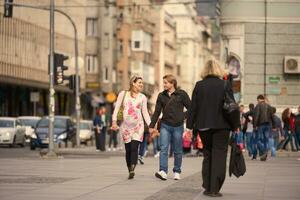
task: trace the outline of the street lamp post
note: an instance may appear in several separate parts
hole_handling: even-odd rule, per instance
[[[55,157],[57,156],[55,152],[54,151],[54,132],[53,134],[54,128],[54,118],[55,104],[54,93],[55,95],[54,84],[54,74],[53,76],[54,68],[54,0],[51,0],[50,3],[50,49],[49,47],[50,61],[49,80],[49,147],[47,155],[49,157]]]

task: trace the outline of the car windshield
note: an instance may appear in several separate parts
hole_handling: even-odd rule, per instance
[[[55,119],[54,124],[54,128],[64,128],[64,130],[67,126],[67,119]]]
[[[88,123],[80,123],[80,129],[83,130],[90,130],[90,124]]]
[[[63,128],[65,129],[67,125],[66,124],[66,120],[68,119],[61,119],[55,118],[54,123],[54,128]],[[45,127],[49,127],[49,119],[43,119],[38,123],[37,127],[41,128]]]
[[[14,121],[8,120],[0,120],[0,127],[5,128],[13,128],[14,126]]]
[[[36,127],[38,120],[34,119],[20,119],[21,124],[27,126]]]

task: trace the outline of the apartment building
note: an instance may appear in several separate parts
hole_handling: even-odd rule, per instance
[[[0,9],[0,116],[8,116],[31,115],[35,114],[40,115],[44,115],[48,114],[48,103],[49,83],[48,66],[49,44],[49,12],[42,10],[33,9],[21,7],[13,7],[13,18],[3,18],[3,9]],[[70,58],[65,62],[69,68],[65,74],[68,75],[75,73],[74,62],[74,31],[72,26],[66,17],[56,13],[55,18],[55,52],[66,54]],[[85,5],[85,1],[79,0],[70,1],[62,0],[55,0],[56,8],[66,12],[74,21],[78,29],[79,49],[79,62],[82,67],[83,63],[85,48],[85,35],[84,31],[85,27],[85,10],[79,6]],[[55,110],[56,114],[71,114],[75,111],[74,104],[75,101],[73,92],[65,85],[55,87],[56,95]],[[49,1],[31,0],[15,0],[14,3],[41,6],[48,6]],[[85,74],[81,66],[80,77],[81,75],[81,89],[85,88]],[[80,7],[65,7],[68,5],[74,5]],[[36,110],[34,110],[34,102],[36,106]]]

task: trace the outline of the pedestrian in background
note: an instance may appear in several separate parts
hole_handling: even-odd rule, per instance
[[[281,120],[280,119],[277,115],[276,117],[276,108],[274,107],[272,107],[272,114],[274,125],[272,129],[271,134],[269,138],[269,146],[271,153],[271,157],[276,157],[276,153],[277,147],[279,143],[280,140],[281,142],[284,138],[284,133]]]
[[[269,147],[268,148],[270,133],[271,135],[272,126],[274,126],[272,111],[272,107],[265,101],[265,97],[262,95],[258,95],[257,98],[257,102],[258,102],[254,110],[254,124],[253,122],[254,127],[257,132],[258,136],[258,147],[261,161],[266,161],[267,159]]]
[[[295,114],[295,130],[296,138],[298,142],[299,148],[300,146],[300,105],[298,108],[298,112],[296,116]]]
[[[138,159],[139,163],[143,165],[144,163],[144,158],[146,155],[148,151],[147,148],[148,150],[148,145],[147,145],[149,134],[149,128],[145,121],[144,123],[144,135],[143,140],[140,145],[139,150],[139,154]]]
[[[118,96],[112,119],[112,130],[119,130],[125,144],[126,156],[126,161],[129,174],[128,178],[130,179],[134,178],[135,174],[134,170],[136,166],[138,158],[138,148],[140,144],[143,140],[144,132],[144,119],[146,124],[150,125],[150,118],[147,107],[147,99],[145,95],[141,93],[143,89],[143,82],[142,78],[137,76],[133,76],[130,80],[130,86],[129,91],[121,91]],[[121,106],[123,103],[123,120],[119,128],[117,124],[117,116]]]
[[[286,108],[283,112],[282,115],[283,129],[285,133],[285,140],[283,144],[282,144],[280,148],[285,149],[286,149],[286,146],[290,144],[292,151],[298,151],[299,147],[296,141],[295,126],[295,116],[292,112],[290,108]]]
[[[254,153],[256,158],[257,150],[255,140],[255,134],[253,128],[253,121],[254,109],[254,105],[255,104],[251,103],[249,105],[249,111],[244,114],[244,121],[245,119],[244,127],[243,127],[245,135],[246,141],[246,149],[247,147],[249,157],[254,157]]]
[[[99,115],[101,119],[100,135],[99,142],[100,142],[99,145],[100,151],[105,151],[106,149],[106,142],[107,128],[109,125],[109,116],[108,116],[106,111],[106,107],[104,105],[100,107],[99,111]]]
[[[162,111],[162,116],[160,124],[160,142],[159,171],[155,173],[156,177],[162,180],[167,180],[168,168],[168,155],[170,142],[171,140],[173,145],[174,161],[174,166],[173,170],[174,176],[174,180],[179,180],[181,171],[183,149],[182,146],[182,137],[184,129],[183,123],[186,116],[184,112],[184,108],[188,109],[190,106],[190,99],[187,93],[183,90],[177,88],[177,81],[174,76],[169,74],[163,77],[163,81],[164,91],[160,93],[157,98],[155,110],[151,120],[151,123],[149,127],[150,133],[152,133],[154,129],[156,123]]]
[[[108,151],[116,151],[116,150],[118,143],[118,139],[117,141],[118,135],[118,130],[114,130],[110,129],[109,132],[109,142]],[[113,145],[113,148],[110,147]]]
[[[226,163],[227,153],[230,131],[230,126],[227,119],[224,117],[223,110],[224,99],[225,91],[227,91],[232,99],[234,99],[231,87],[225,88],[225,81],[221,79],[225,76],[225,72],[215,60],[209,60],[205,65],[201,74],[202,80],[197,82],[193,91],[191,107],[188,111],[189,113],[187,124],[187,129],[195,129],[199,131],[201,139],[203,143],[203,148],[204,157],[202,165],[202,176],[203,182],[202,186],[205,190],[202,194],[212,197],[218,197],[222,196],[220,190],[225,180],[226,174]],[[235,122],[236,126],[234,131],[238,132],[239,122]]]
[[[96,115],[93,121],[93,123],[95,135],[96,151],[100,151],[100,139],[101,141],[100,137],[101,131],[103,125],[101,117],[101,110],[99,107],[96,112]]]

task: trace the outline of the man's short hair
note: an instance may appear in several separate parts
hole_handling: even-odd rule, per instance
[[[173,84],[176,89],[177,87],[177,81],[175,76],[171,74],[168,74],[164,76],[163,79],[166,79],[169,83]]]
[[[257,100],[265,100],[265,99],[264,95],[261,94],[257,96]]]

